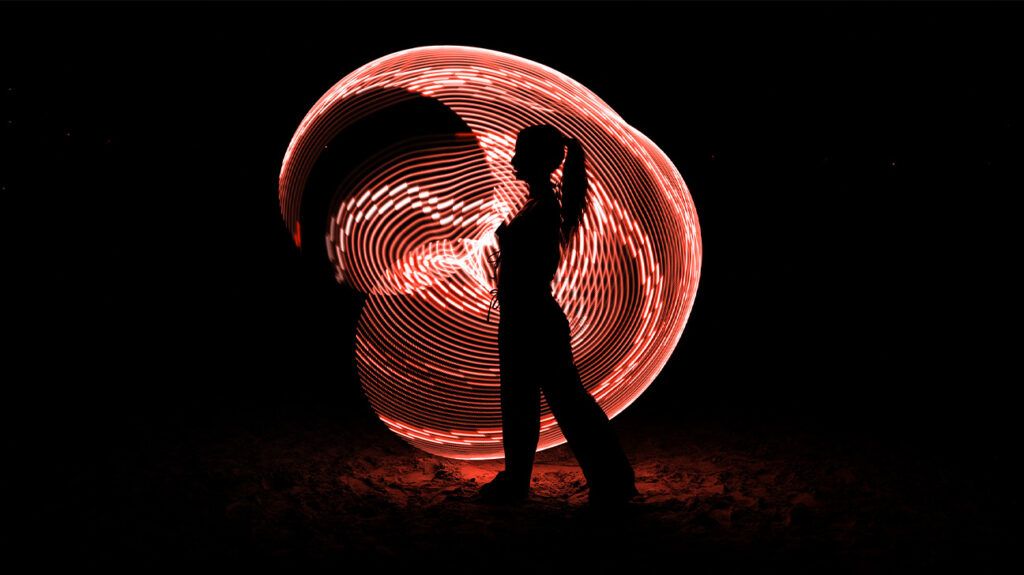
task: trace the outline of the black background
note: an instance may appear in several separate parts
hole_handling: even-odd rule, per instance
[[[689,420],[771,421],[804,429],[873,434],[990,467],[1004,464],[1017,410],[1007,397],[1016,377],[1003,361],[1016,326],[1011,284],[1018,261],[1012,203],[1020,189],[1019,9],[1008,5],[922,4],[417,4],[3,5],[4,111],[3,189],[8,227],[10,362],[5,384],[8,442],[41,462],[93,451],[171,419],[226,418],[241,410],[289,405],[345,417],[368,410],[353,377],[352,336],[360,299],[298,254],[280,221],[276,182],[286,145],[308,108],[336,81],[363,63],[400,49],[429,44],[463,44],[510,52],[555,68],[586,85],[669,154],[690,188],[700,219],[705,261],[691,320],[669,365],[629,411]]]

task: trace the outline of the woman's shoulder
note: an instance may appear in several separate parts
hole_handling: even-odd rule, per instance
[[[549,218],[557,219],[560,217],[558,212],[559,208],[557,201],[546,200],[535,198],[531,198],[517,213],[510,221],[501,223],[495,233],[500,237],[504,235],[509,229],[519,228],[524,226],[531,227],[538,225],[538,219]]]
[[[537,198],[531,198],[519,213],[519,215],[536,214],[540,213],[549,214],[553,212],[557,213],[559,209],[559,205],[556,199],[552,198],[545,199]]]

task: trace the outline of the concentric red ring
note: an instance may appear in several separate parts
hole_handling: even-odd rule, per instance
[[[586,152],[591,204],[571,245],[566,250],[551,287],[570,322],[575,360],[585,386],[610,417],[619,414],[649,386],[671,355],[683,331],[697,289],[702,255],[698,218],[684,181],[664,153],[585,87],[553,69],[512,55],[471,47],[431,46],[395,53],[366,64],[337,83],[314,105],[297,130],[284,157],[279,188],[282,216],[297,239],[305,185],[326,144],[363,117],[393,104],[401,95],[369,101],[355,96],[379,89],[397,89],[439,101],[469,126],[471,133],[399,142],[349,179],[347,194],[333,202],[325,241],[338,278],[369,294],[356,330],[357,369],[365,393],[382,422],[412,444],[433,454],[464,459],[502,458],[496,322],[485,322],[492,284],[487,256],[497,247],[493,231],[525,203],[527,190],[514,177],[509,163],[519,129],[544,122],[581,141]],[[539,450],[565,441],[544,402]]]

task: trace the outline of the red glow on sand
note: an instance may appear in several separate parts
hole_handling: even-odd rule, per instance
[[[338,279],[368,294],[357,328],[356,359],[363,390],[380,419],[393,431],[424,451],[461,459],[502,458],[496,321],[485,322],[492,285],[488,256],[498,247],[493,232],[525,203],[527,191],[508,165],[519,129],[544,122],[581,141],[587,153],[591,205],[552,282],[553,293],[570,320],[575,360],[585,386],[610,417],[619,414],[649,386],[670,357],[683,331],[697,289],[702,255],[698,218],[684,180],[665,154],[585,87],[557,71],[516,56],[470,47],[434,46],[398,52],[366,64],[337,83],[314,105],[297,129],[283,160],[279,190],[282,213],[300,246],[299,212],[306,180],[328,141],[372,110],[349,105],[351,97],[373,88],[399,88],[438,100],[463,119],[473,132],[432,148],[429,142],[400,148],[357,181],[354,190],[335,207],[325,240]],[[547,405],[543,403],[539,450],[565,442]]]

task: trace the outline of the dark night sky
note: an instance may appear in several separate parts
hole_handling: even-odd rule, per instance
[[[1000,357],[1011,350],[993,326],[1015,324],[1004,298],[1013,292],[1009,195],[1019,191],[1021,120],[1018,56],[1023,48],[1013,6],[844,4],[422,5],[2,5],[5,221],[15,224],[8,257],[18,271],[5,275],[17,298],[9,302],[19,375],[6,381],[14,422],[71,422],[79,432],[103,425],[120,429],[167,414],[217,413],[248,403],[294,402],[366,409],[351,378],[351,334],[358,301],[296,253],[280,220],[275,191],[281,159],[294,129],[316,98],[360,64],[396,50],[427,44],[465,44],[511,52],[556,68],[588,86],[670,155],[689,186],[700,215],[705,253],[698,299],[678,350],[650,391],[631,408],[705,417],[781,418],[808,425],[830,422],[856,429],[885,425],[916,434],[1000,431],[1010,424]]]

